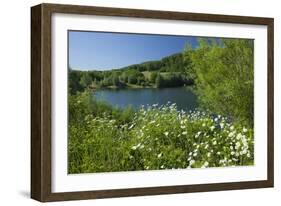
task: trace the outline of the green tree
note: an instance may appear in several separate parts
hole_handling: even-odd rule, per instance
[[[69,69],[68,84],[70,94],[76,94],[76,92],[81,91],[83,91],[83,87],[80,83],[80,75],[81,75],[79,71],[76,71]]]
[[[141,76],[137,77],[137,83],[138,85],[142,85],[145,81],[145,80],[144,76]]]
[[[188,80],[192,80],[193,81],[196,77],[196,73],[194,69],[194,67],[192,63],[192,55],[194,51],[194,49],[193,49],[191,44],[189,43],[185,45],[183,52],[183,61],[184,66],[183,66],[186,76]]]
[[[157,72],[151,72],[150,77],[149,75],[149,80],[151,83],[155,83],[156,82]]]
[[[159,88],[164,87],[164,80],[161,74],[159,73],[158,73],[155,81],[156,87]]]
[[[136,84],[137,82],[137,77],[133,75],[132,75],[128,77],[128,83],[131,84]]]
[[[120,80],[124,83],[128,83],[128,74],[127,76],[126,72],[123,72],[120,77]]]
[[[210,110],[218,114],[222,114],[230,117],[237,121],[245,122],[252,126],[253,122],[254,103],[253,100],[254,73],[253,64],[253,40],[233,39],[214,40],[206,39],[200,39],[199,46],[191,55],[192,64],[193,64],[196,77],[195,82],[196,87],[195,92],[197,93],[199,100],[201,106]]]
[[[84,72],[81,77],[80,82],[81,85],[85,88],[86,88],[92,83],[92,79],[88,72]]]
[[[120,84],[119,77],[116,75],[115,74],[112,78],[112,82],[114,86],[119,86]]]

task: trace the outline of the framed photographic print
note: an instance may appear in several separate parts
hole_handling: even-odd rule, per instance
[[[129,9],[49,4],[41,4],[31,8],[31,175],[31,197],[42,202],[68,200],[179,193],[258,188],[273,187],[274,172],[273,157],[274,152],[273,131],[273,19],[268,18]]]

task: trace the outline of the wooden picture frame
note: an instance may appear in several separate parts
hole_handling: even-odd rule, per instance
[[[31,8],[31,198],[44,202],[55,201],[75,200],[101,198],[149,195],[213,191],[241,189],[260,188],[273,187],[274,181],[274,144],[273,140],[274,130],[274,121],[273,59],[274,57],[273,52],[274,20],[270,18],[236,16],[194,13],[129,9],[70,5],[48,4],[41,4]],[[51,111],[52,87],[51,73],[52,73],[51,55],[52,39],[51,31],[52,25],[51,18],[54,13],[107,16],[120,17],[173,20],[177,20],[197,22],[208,22],[259,25],[267,26],[267,105],[267,138],[267,158],[267,180],[206,184],[176,185],[164,186],[105,190],[61,192],[57,193],[52,192],[52,170],[51,137],[52,133],[51,129],[52,115]]]

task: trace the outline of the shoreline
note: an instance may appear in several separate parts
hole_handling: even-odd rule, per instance
[[[154,86],[129,86],[121,87],[111,86],[107,87],[103,87],[87,88],[90,90],[94,92],[94,91],[101,90],[126,90],[130,89],[134,90],[145,89],[162,89],[179,88],[189,88],[189,89],[195,85],[183,85],[183,86],[167,87],[159,87],[161,88]]]

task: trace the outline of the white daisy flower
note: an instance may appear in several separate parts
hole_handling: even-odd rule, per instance
[[[189,164],[190,166],[194,164],[195,162],[195,160],[190,160]]]
[[[162,156],[162,153],[160,153],[156,156],[159,158]]]
[[[207,167],[209,164],[206,160],[203,165],[203,166]]]

